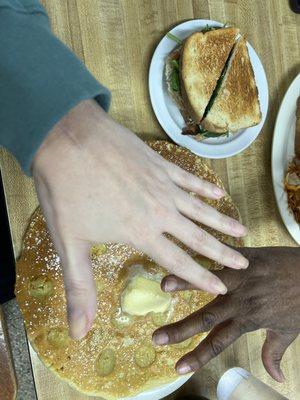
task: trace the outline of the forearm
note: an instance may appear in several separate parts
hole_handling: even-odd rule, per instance
[[[0,1],[0,33],[1,37],[0,50],[0,90],[1,94],[0,103],[0,144],[12,152],[18,160],[25,172],[30,173],[31,162],[35,153],[52,127],[70,110],[84,99],[95,98],[106,111],[110,101],[110,93],[95,80],[78,58],[68,49],[51,33],[47,16],[38,2],[28,1]]]

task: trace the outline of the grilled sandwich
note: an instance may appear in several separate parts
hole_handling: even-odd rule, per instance
[[[165,75],[169,93],[180,109],[186,124],[182,132],[183,134],[196,135],[198,139],[225,134],[239,130],[260,123],[261,115],[255,79],[245,40],[240,34],[238,28],[208,28],[201,32],[195,32],[177,47],[166,59]]]

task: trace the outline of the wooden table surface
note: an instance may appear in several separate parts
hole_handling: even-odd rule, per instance
[[[279,105],[286,90],[293,79],[300,71],[300,16],[291,12],[287,0],[177,0],[134,0],[42,0],[50,16],[54,32],[83,60],[94,75],[113,92],[113,100],[110,112],[113,117],[145,139],[154,138],[167,139],[152,111],[149,99],[147,77],[151,56],[160,38],[174,25],[193,18],[203,18],[233,23],[242,30],[261,58],[268,78],[270,99],[269,112],[264,128],[256,141],[243,153],[229,159],[211,161],[211,165],[223,180],[241,213],[243,221],[248,227],[250,232],[245,244],[258,246],[273,245],[294,245],[282,223],[277,210],[272,187],[270,166],[271,146],[274,124]],[[265,372],[260,357],[264,331],[259,331],[243,337],[195,376],[183,390],[184,393],[199,393],[215,400],[216,383],[223,371],[234,366],[242,366],[292,400],[300,399],[300,340],[296,341],[288,350],[282,362],[283,370],[287,378],[285,383],[281,385],[274,382]],[[37,203],[32,181],[24,176],[10,155],[1,149],[0,158],[16,258],[20,251],[22,236],[29,218]],[[33,367],[39,400],[79,400],[88,399],[57,380],[39,361],[35,353],[31,351]]]

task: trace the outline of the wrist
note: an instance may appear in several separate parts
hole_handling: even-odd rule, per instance
[[[67,113],[50,131],[38,149],[31,164],[31,170],[34,177],[38,171],[51,168],[55,162],[56,157],[60,154],[63,158],[67,156],[66,150],[70,151],[70,146],[76,148],[82,148],[89,139],[89,132],[90,130],[94,131],[109,118],[103,109],[93,100],[84,100]]]

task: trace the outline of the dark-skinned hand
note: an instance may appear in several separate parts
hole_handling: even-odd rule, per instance
[[[243,334],[262,328],[267,329],[267,335],[262,350],[262,360],[266,370],[274,379],[280,382],[284,381],[284,376],[279,365],[284,353],[300,332],[300,248],[267,247],[265,248],[249,248],[239,249],[244,256],[249,259],[250,263],[248,270],[237,271],[225,268],[215,274],[228,286],[228,292],[224,295],[220,295],[207,305],[184,319],[159,329],[153,335],[154,344],[161,345],[179,343],[201,332],[211,331],[206,338],[191,352],[182,357],[176,365],[177,373],[182,374],[198,370],[219,354]],[[191,285],[173,274],[164,278],[162,282],[162,290],[169,291],[195,289]]]

